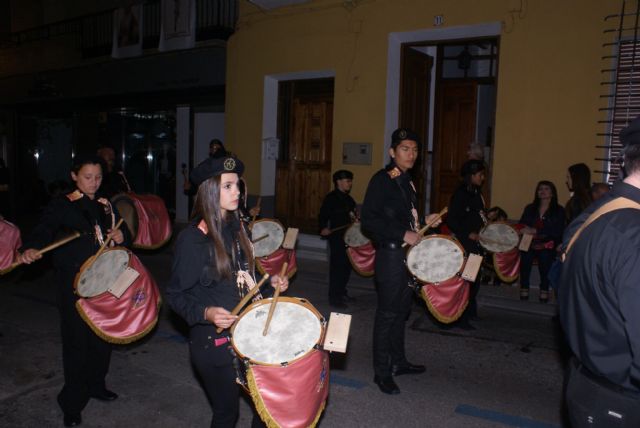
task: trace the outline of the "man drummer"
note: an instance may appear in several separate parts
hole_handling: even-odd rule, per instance
[[[391,160],[387,166],[374,174],[368,185],[362,209],[362,228],[371,235],[376,247],[375,274],[376,289],[378,298],[373,331],[373,349],[374,381],[382,392],[388,394],[399,394],[400,390],[392,377],[407,374],[419,374],[425,372],[425,366],[409,363],[405,353],[405,324],[410,312],[413,299],[413,291],[405,264],[405,251],[402,244],[414,245],[420,242],[417,194],[409,173],[417,159],[419,151],[419,138],[413,131],[403,128],[393,131],[389,153]],[[426,217],[425,222],[438,226],[437,213]]]
[[[347,227],[356,220],[356,203],[350,195],[353,179],[353,172],[346,170],[338,170],[333,174],[334,190],[327,194],[324,199],[319,214],[320,235],[329,240],[330,256],[329,295],[329,302],[331,306],[343,309],[347,307],[346,301],[350,300],[346,288],[352,268],[346,252],[344,237]]]

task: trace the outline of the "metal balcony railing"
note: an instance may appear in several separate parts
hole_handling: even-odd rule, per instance
[[[114,10],[107,11],[58,22],[10,34],[10,43],[5,43],[4,46],[18,48],[31,42],[47,40],[60,36],[74,36],[83,58],[91,58],[110,55],[112,49]],[[196,41],[213,40],[226,40],[233,34],[238,17],[238,0],[196,0]],[[161,22],[161,2],[157,0],[149,0],[143,4],[143,49],[157,46],[159,41]]]

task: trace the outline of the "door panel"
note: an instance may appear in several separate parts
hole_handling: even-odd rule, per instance
[[[449,204],[451,196],[460,182],[460,171],[463,164],[467,159],[467,153],[469,145],[475,138],[477,85],[475,81],[443,81],[438,95],[438,124],[434,141],[434,174],[432,198],[432,211],[438,211]]]
[[[317,218],[323,198],[331,190],[331,146],[333,101],[325,96],[313,97],[294,97],[292,102],[290,128],[289,133],[290,137],[288,161],[279,162],[277,166],[276,217],[287,226],[299,228],[301,232],[314,234],[318,232]]]
[[[430,79],[433,62],[432,57],[403,45],[402,56],[402,71],[400,95],[400,102],[399,125],[410,129],[417,133],[421,140],[421,151],[412,172],[413,180],[417,189],[419,210],[422,214],[425,210],[428,167],[430,162],[428,155],[429,103],[430,95]]]

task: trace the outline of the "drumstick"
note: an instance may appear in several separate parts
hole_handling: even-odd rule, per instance
[[[254,242],[254,244],[268,237],[270,235],[266,234],[252,241],[253,244]]]
[[[350,227],[353,224],[345,224],[347,225],[340,226],[329,230],[329,232],[330,234],[343,229]]]
[[[424,227],[420,229],[417,233],[421,235],[424,235],[424,233],[443,216],[448,212],[448,207],[444,207],[438,214],[431,222],[427,223]],[[404,247],[408,244],[406,242],[402,244],[402,247]]]
[[[112,238],[113,237],[108,237],[94,256],[96,259],[102,254],[109,244]],[[119,229],[124,220],[122,217],[115,226],[112,231],[113,232]]]
[[[275,290],[272,300],[268,315],[262,335],[266,336],[272,319],[280,292],[280,287],[278,286]],[[288,267],[288,262],[285,262],[282,267],[280,274],[281,279],[285,275]]]
[[[81,235],[81,233],[77,231],[72,234],[41,249],[37,251],[37,254],[40,255],[59,247],[75,239]],[[7,269],[13,269],[23,263],[21,262],[15,262]]]
[[[259,210],[261,203],[261,196],[258,196],[257,202],[255,208],[258,208]],[[252,222],[254,222],[256,218],[257,214],[254,214],[252,217]]]
[[[255,287],[252,288],[236,306],[231,312],[231,315],[237,315],[240,311],[249,301],[259,290],[260,288],[269,277],[269,274],[265,273],[265,274]],[[215,330],[218,334],[223,331],[223,327],[219,327]]]

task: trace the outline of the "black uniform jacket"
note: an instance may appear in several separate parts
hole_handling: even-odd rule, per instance
[[[456,190],[452,196],[449,204],[446,222],[448,226],[463,246],[466,252],[472,252],[477,253],[483,251],[477,242],[469,239],[469,234],[474,233],[478,233],[484,225],[484,223],[481,213],[485,209],[483,200],[480,189],[474,186],[468,186],[463,182]]]
[[[616,384],[633,391],[640,392],[640,210],[622,209],[604,215],[584,229],[570,250],[563,265],[558,299],[560,319],[570,346],[575,355],[591,372],[604,377]],[[623,196],[640,203],[640,189],[619,181],[608,194],[591,205],[571,223],[563,238],[565,248],[573,234],[592,212],[613,198]]]
[[[379,171],[371,178],[364,199],[361,216],[362,226],[365,232],[378,244],[389,242],[399,243],[403,242],[405,232],[413,229],[414,218],[412,212],[417,202],[415,191],[412,187],[410,175],[406,173],[402,173],[394,177],[394,174],[390,174],[387,168]]]
[[[328,193],[323,201],[319,215],[319,226],[321,229],[327,227],[331,229],[352,223],[351,213],[355,213],[356,204],[353,198],[348,194],[335,188],[332,192]]]
[[[214,249],[212,240],[197,227],[199,220],[189,224],[187,228],[182,231],[177,238],[172,274],[166,289],[166,298],[173,310],[179,314],[190,326],[201,325],[213,325],[204,318],[205,307],[211,306],[222,307],[230,311],[241,301],[235,275],[230,278],[220,278],[215,267]],[[227,253],[231,256],[240,225],[240,221],[236,219],[232,221],[225,222],[222,229],[223,236]],[[241,265],[245,265],[243,253]]]
[[[105,236],[112,225],[112,218],[107,207],[96,199],[91,199],[77,191],[68,195],[62,195],[53,199],[46,208],[39,223],[23,243],[22,250],[31,248],[40,249],[77,231],[81,233],[81,236],[53,250],[53,262],[55,267],[77,272],[86,259],[96,253],[101,246],[96,236],[96,225],[98,225]],[[124,241],[120,246],[128,246],[131,242],[131,238],[126,227],[120,227],[124,237]],[[114,212],[116,224],[120,217],[115,207],[111,207]]]

